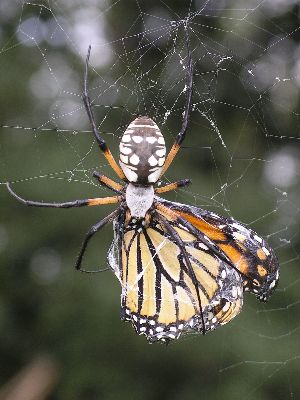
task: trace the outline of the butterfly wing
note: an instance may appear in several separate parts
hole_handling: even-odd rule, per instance
[[[266,301],[268,300],[277,284],[279,277],[279,266],[277,258],[273,250],[264,239],[257,235],[257,233],[231,218],[225,218],[203,209],[159,199],[160,203],[175,212],[179,218],[183,218],[186,222],[196,228],[203,239],[220,257],[224,256],[232,266],[242,273],[244,290],[254,293],[259,300]]]
[[[142,221],[130,222],[122,233],[121,229],[122,223],[116,224],[115,231],[115,244],[110,252],[111,263],[121,283],[122,290],[121,318],[126,321],[131,321],[137,333],[146,335],[150,342],[159,341],[167,342],[172,339],[177,339],[181,334],[191,332],[200,332],[204,333],[228,322],[236,316],[241,309],[243,292],[242,280],[239,273],[213,253],[192,233],[180,224],[166,217],[168,222],[181,238],[196,280],[193,280],[182,250],[178,244],[172,239],[162,223],[155,216],[151,220],[149,226],[145,227]],[[117,252],[118,256],[111,256]]]

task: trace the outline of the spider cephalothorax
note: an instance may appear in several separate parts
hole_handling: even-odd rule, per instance
[[[240,312],[243,302],[243,292],[247,290],[263,301],[269,298],[279,280],[279,266],[276,256],[266,241],[251,230],[232,219],[225,218],[199,208],[164,200],[158,195],[188,185],[191,181],[187,179],[155,188],[155,184],[172,163],[184,140],[192,103],[193,71],[187,24],[185,32],[187,53],[185,59],[186,83],[185,87],[186,101],[181,128],[167,157],[164,139],[160,130],[152,119],[144,116],[134,119],[125,131],[120,143],[120,166],[116,162],[96,125],[87,88],[87,81],[90,47],[86,62],[83,99],[96,141],[110,165],[123,183],[118,183],[98,173],[93,173],[99,183],[114,191],[116,196],[71,201],[62,203],[49,203],[26,200],[20,197],[7,185],[9,191],[19,201],[29,206],[63,208],[119,203],[117,209],[90,228],[86,235],[75,265],[80,271],[84,253],[91,238],[106,224],[114,222],[114,239],[108,254],[109,264],[120,281],[122,289],[121,302],[121,319],[131,321],[138,334],[146,335],[149,342],[160,341],[165,342],[179,338],[181,334],[191,332],[205,333],[229,322]]]

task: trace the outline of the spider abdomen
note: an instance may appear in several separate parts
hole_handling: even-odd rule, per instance
[[[144,117],[139,117],[132,121],[124,133],[120,143],[120,158],[119,163],[128,181],[140,184],[153,184],[159,179],[165,159],[166,151],[165,142],[161,132],[156,123],[150,117],[142,116]]]

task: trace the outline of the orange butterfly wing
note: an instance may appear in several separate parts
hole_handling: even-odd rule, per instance
[[[182,249],[171,239],[161,223],[153,217],[148,227],[143,226],[141,221],[129,223],[123,234],[116,225],[116,246],[111,249],[119,250],[119,264],[120,268],[116,270],[117,261],[113,263],[120,281],[122,289],[122,305],[121,318],[126,321],[131,321],[137,333],[146,335],[150,342],[159,341],[167,342],[172,339],[178,339],[183,333],[196,332],[204,333],[230,321],[241,311],[243,299],[243,291],[242,280],[238,272],[212,252],[190,232],[181,225],[168,220],[182,240],[187,253],[195,276],[196,282],[192,278],[183,256]],[[200,305],[197,296],[198,289],[200,297]]]
[[[273,250],[264,239],[257,235],[257,233],[231,218],[225,218],[211,212],[194,207],[162,200],[161,203],[166,206],[194,227],[203,235],[204,241],[212,244],[219,255],[223,255],[235,269],[239,271],[243,278],[244,290],[249,291],[255,294],[259,300],[267,301],[276,287],[279,277],[279,266],[277,258]]]

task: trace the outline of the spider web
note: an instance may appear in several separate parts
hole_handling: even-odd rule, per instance
[[[194,185],[166,197],[177,201],[198,206],[241,221],[268,239],[279,257],[281,268],[280,285],[268,304],[261,304],[248,295],[241,315],[228,325],[205,337],[187,338],[163,355],[162,366],[172,362],[181,361],[189,375],[175,393],[193,399],[202,394],[206,398],[236,398],[242,394],[246,399],[298,398],[300,391],[298,376],[300,357],[299,344],[299,233],[299,87],[300,83],[299,6],[296,0],[251,0],[175,2],[111,1],[14,1],[2,0],[0,7],[0,68],[1,102],[0,185],[5,212],[1,211],[0,248],[4,261],[3,282],[16,293],[20,276],[25,279],[24,288],[18,292],[19,299],[31,292],[34,299],[40,300],[50,316],[47,322],[57,332],[54,336],[60,338],[63,332],[53,316],[59,306],[48,301],[67,292],[66,303],[71,315],[77,312],[70,293],[79,293],[85,307],[96,307],[107,326],[101,338],[104,344],[110,341],[129,345],[128,359],[132,366],[136,363],[132,353],[137,350],[148,357],[147,366],[155,365],[156,350],[146,350],[142,341],[117,321],[119,290],[110,273],[88,279],[74,274],[70,269],[82,237],[89,227],[109,212],[102,209],[65,211],[35,210],[23,208],[7,195],[4,184],[9,181],[24,198],[49,201],[66,201],[78,198],[110,195],[91,178],[94,169],[115,179],[94,141],[81,98],[84,63],[88,47],[92,46],[89,74],[89,89],[98,126],[113,153],[117,155],[119,140],[127,126],[137,115],[148,115],[155,120],[163,133],[169,149],[180,127],[185,104],[185,75],[186,47],[183,24],[188,24],[194,71],[193,107],[186,139],[182,150],[164,178],[164,183],[190,177]],[[84,263],[104,267],[113,229],[108,228],[91,248]],[[1,324],[9,324],[9,296],[5,287],[1,309]],[[11,365],[5,379],[13,375],[21,361],[5,355]],[[27,350],[21,347],[22,362],[35,353],[33,341]],[[163,387],[173,393],[174,382],[169,376]],[[55,390],[59,399],[68,392],[67,385]],[[143,387],[135,386],[137,398],[145,397]],[[61,356],[59,346],[53,351],[67,365],[68,356]],[[136,381],[119,370],[121,385],[128,379]],[[194,379],[195,369],[200,373],[202,390]],[[104,374],[108,389],[113,391],[109,373]],[[84,384],[97,392],[98,385],[86,380]],[[48,351],[52,339],[41,333]],[[158,391],[158,380],[148,380]],[[90,322],[96,313],[88,310]],[[91,337],[89,349],[96,345]],[[125,389],[124,397],[132,398]],[[18,321],[16,330],[24,326]],[[186,355],[192,344],[192,354]],[[62,373],[68,383],[68,373]]]

